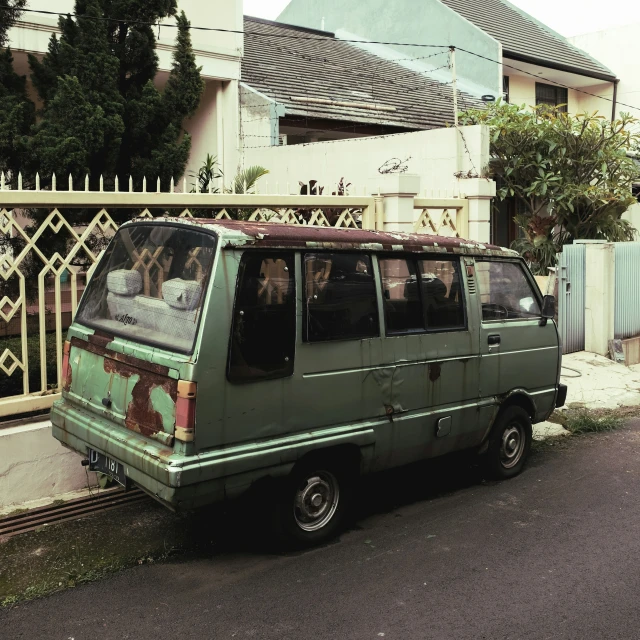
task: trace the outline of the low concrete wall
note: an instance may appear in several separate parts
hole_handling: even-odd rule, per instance
[[[84,467],[80,465],[81,456],[64,448],[51,434],[51,422],[45,421],[0,428],[0,508],[55,496],[80,489],[87,486],[87,475]],[[89,473],[89,480],[92,485],[96,484],[95,473]]]
[[[281,193],[297,194],[300,190],[299,181],[318,180],[325,189],[325,195],[331,195],[341,177],[352,184],[350,195],[376,194],[383,178],[379,170],[388,162],[400,162],[406,169],[406,173],[420,176],[422,192],[427,191],[430,197],[450,197],[462,187],[455,174],[459,172],[474,175],[483,171],[490,161],[488,128],[484,126],[460,127],[460,132],[452,128],[447,128],[391,135],[278,147],[245,148],[244,166],[259,165],[268,168],[269,174],[260,181],[260,189],[273,193],[276,189]],[[267,127],[264,134],[269,139],[270,132]]]

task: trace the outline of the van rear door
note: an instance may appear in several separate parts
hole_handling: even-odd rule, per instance
[[[73,337],[69,345],[69,362],[65,384],[65,399],[130,430],[172,446],[175,427],[178,371],[137,358],[113,351],[93,342],[89,342]],[[106,341],[99,333],[89,339],[102,338]]]
[[[64,389],[65,399],[128,429],[167,444],[173,443],[176,413],[177,388],[181,365],[193,358],[198,330],[216,247],[216,236],[194,225],[154,221],[124,225],[117,233],[99,264],[83,296],[75,322],[95,331],[85,340],[75,336],[65,348],[68,352]]]

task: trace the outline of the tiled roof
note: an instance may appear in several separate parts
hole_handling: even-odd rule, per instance
[[[450,85],[440,83],[390,60],[386,60],[355,45],[338,39],[328,32],[315,31],[245,16],[245,50],[242,65],[242,82],[285,106],[287,115],[300,116],[396,127],[413,130],[442,127],[453,122],[453,93]],[[480,101],[464,93],[459,93],[459,109],[481,105]],[[434,60],[437,66],[448,64],[448,50],[443,50]],[[436,52],[429,50],[424,55],[429,55]]]
[[[503,56],[529,62],[534,62],[554,68],[566,67],[564,70],[609,80],[615,79],[615,74],[609,69],[530,16],[504,0],[441,0],[441,2],[500,42],[503,47]]]

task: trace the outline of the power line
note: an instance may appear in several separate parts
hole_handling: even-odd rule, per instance
[[[371,41],[359,39],[336,39],[340,42],[359,44],[371,44],[391,46],[401,46],[448,49],[455,49],[484,60],[519,72],[524,74],[588,96],[598,98],[612,104],[614,100],[605,96],[601,96],[557,81],[545,78],[523,69],[472,51],[464,48],[451,45],[439,45],[420,43],[411,43],[376,41]],[[131,25],[159,27],[178,28],[176,24],[124,19],[107,17],[81,15],[70,13],[31,9],[22,9],[23,12],[99,21]],[[197,26],[190,25],[190,29],[208,32],[228,33],[252,37],[279,38],[297,40],[308,40],[320,42],[333,41],[331,36],[302,36],[290,34],[272,34],[220,28]],[[615,104],[640,112],[640,108],[616,100]],[[0,10],[9,10],[8,6],[1,6]]]
[[[605,96],[600,96],[584,90],[564,84],[560,82],[542,77],[534,73],[506,63],[503,61],[498,61],[488,57],[468,50],[460,47],[457,47],[456,49],[484,60],[495,63],[533,77],[538,80],[544,80],[560,87],[572,90],[586,95],[604,100],[613,104],[614,100]],[[635,110],[640,111],[640,108],[635,106],[624,103],[617,100],[615,102],[616,105],[624,106]]]
[[[178,28],[176,24],[136,20],[131,20],[109,17],[91,16],[43,10],[29,9],[21,9],[22,12],[34,13],[62,17],[109,22],[131,25],[159,27]],[[189,29],[208,32],[216,32],[234,34],[248,36],[284,38],[298,40],[308,40],[323,41],[332,40],[333,38],[329,36],[314,37],[312,36],[300,36],[285,34],[271,34],[252,32],[247,32],[243,30],[226,29],[220,28],[197,26],[191,25]],[[357,39],[349,40],[338,39],[342,42],[373,44],[393,46],[414,46],[428,48],[437,48],[448,49],[449,45],[415,44],[395,42],[371,41],[365,41]],[[0,10],[8,10],[9,7],[2,6]]]

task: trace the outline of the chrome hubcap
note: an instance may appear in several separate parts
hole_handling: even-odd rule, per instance
[[[508,469],[512,468],[518,464],[523,454],[526,440],[524,430],[520,424],[513,424],[506,428],[503,434],[500,455],[502,467]]]
[[[338,506],[339,498],[339,487],[337,479],[332,473],[325,471],[320,471],[307,476],[301,483],[296,493],[294,503],[294,516],[297,524],[302,530],[311,532],[322,528],[331,520]]]

